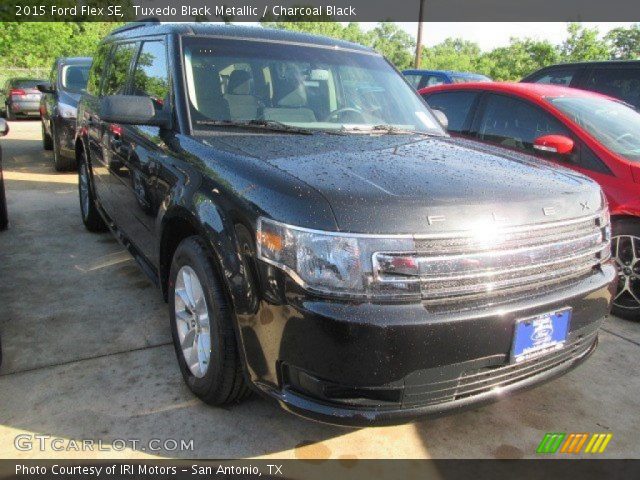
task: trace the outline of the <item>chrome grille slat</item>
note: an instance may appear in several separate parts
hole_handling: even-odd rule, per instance
[[[565,240],[568,238],[572,238],[581,233],[587,234],[593,231],[595,221],[594,217],[579,223],[574,223],[530,231],[521,231],[505,233],[506,237],[501,243],[501,247],[506,248],[511,248]],[[440,253],[449,254],[464,253],[470,251],[484,251],[494,249],[495,245],[474,241],[472,237],[462,236],[434,239],[417,239],[416,244],[418,251],[426,251],[436,254]]]
[[[573,256],[561,257],[557,259],[524,266],[507,268],[500,270],[486,270],[478,273],[474,273],[451,276],[433,276],[427,275],[419,277],[423,283],[438,282],[449,280],[479,279],[493,277],[498,277],[505,274],[514,273],[523,273],[529,270],[537,269],[543,267],[549,267],[564,263],[579,263],[580,260],[589,259],[590,263],[593,267],[595,255],[604,251],[602,244],[592,249]],[[429,261],[427,258],[425,261]]]
[[[561,222],[487,231],[474,234],[460,232],[456,235],[421,238],[416,238],[416,252],[377,252],[373,257],[375,279],[380,285],[398,283],[419,283],[422,299],[427,304],[446,303],[501,296],[503,302],[508,295],[516,296],[543,289],[583,277],[611,257],[608,213],[604,211],[587,217]]]

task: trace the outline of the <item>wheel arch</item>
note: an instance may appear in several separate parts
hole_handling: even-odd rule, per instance
[[[246,274],[233,219],[223,213],[221,209],[209,199],[200,198],[192,209],[181,205],[175,205],[167,210],[160,220],[160,231],[158,247],[158,271],[163,297],[167,302],[169,289],[169,275],[173,255],[180,242],[193,235],[198,235],[204,240],[212,255],[219,276],[232,307],[238,313],[244,313],[247,309],[246,304],[248,296]]]

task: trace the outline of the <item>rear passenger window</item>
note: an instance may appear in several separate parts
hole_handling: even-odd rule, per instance
[[[94,95],[98,95],[100,90],[100,86],[105,70],[105,64],[108,58],[111,46],[107,44],[102,44],[98,49],[94,57],[91,69],[89,74],[89,78],[87,86],[87,93]]]
[[[423,88],[428,87],[439,85],[446,83],[445,78],[439,75],[424,75],[420,83],[419,88]]]
[[[535,139],[542,135],[557,134],[571,137],[570,132],[557,120],[541,109],[524,101],[501,95],[491,95],[487,96],[478,134],[480,140],[491,142],[505,147],[518,149],[534,154],[533,144]]]
[[[556,68],[543,72],[540,76],[530,79],[529,82],[533,83],[552,84],[554,85],[569,86],[577,72],[577,67],[564,67],[560,68]]]
[[[594,67],[583,86],[586,89],[602,93],[609,96],[621,99],[628,103],[637,107],[640,106],[640,68],[634,67],[620,67],[608,68]]]
[[[413,87],[418,90],[422,76],[417,74],[406,74],[405,77],[407,80],[411,85]]]
[[[165,47],[164,43],[160,41],[152,41],[143,43],[135,68],[132,85],[132,95],[145,96],[152,98],[156,111],[161,110],[165,104],[169,99],[169,86]]]
[[[116,46],[111,58],[103,88],[103,95],[111,95],[124,94],[130,65],[137,48],[137,44],[129,43],[127,44],[120,44]]]
[[[468,116],[474,102],[477,97],[477,93],[468,91],[459,91],[455,92],[446,92],[433,94],[425,98],[430,107],[442,111],[447,116],[448,122],[448,130],[454,132],[462,132],[465,126],[465,122]]]

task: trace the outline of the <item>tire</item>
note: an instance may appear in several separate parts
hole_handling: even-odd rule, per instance
[[[103,232],[107,230],[107,226],[97,209],[95,202],[95,194],[91,177],[84,153],[80,158],[80,165],[78,171],[78,183],[80,207],[82,220],[87,230],[91,232]]]
[[[61,155],[60,148],[59,139],[56,130],[55,125],[52,121],[51,126],[51,134],[53,154],[54,166],[55,170],[59,172],[64,172],[72,170],[74,168],[75,160],[65,157]]]
[[[249,394],[249,390],[244,379],[241,359],[238,351],[234,333],[232,312],[226,297],[210,251],[200,237],[194,236],[182,241],[176,250],[171,265],[169,281],[169,301],[170,321],[173,341],[180,369],[186,384],[194,394],[207,404],[216,405],[226,405],[239,402]],[[184,280],[186,274],[190,278],[189,283]],[[196,280],[201,288],[197,289]],[[208,322],[203,321],[203,317],[207,318]],[[190,298],[196,301],[184,300]],[[190,290],[187,285],[193,286]]]
[[[16,120],[16,116],[15,114],[7,104],[6,113],[6,120],[9,121],[14,121]]]
[[[41,127],[42,133],[43,150],[52,150],[53,146],[52,139],[50,135],[46,133],[46,130],[44,126],[44,120],[43,118]]]
[[[613,302],[612,313],[617,316],[632,321],[640,322],[640,219],[630,218],[613,220],[612,227],[612,253],[619,269],[619,279],[618,290]]]
[[[0,160],[0,231],[5,231],[8,227],[8,214],[6,202],[5,191],[2,172],[1,158]]]

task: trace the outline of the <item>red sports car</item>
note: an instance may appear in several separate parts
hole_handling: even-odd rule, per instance
[[[632,107],[620,101],[596,93],[553,85],[514,83],[466,83],[423,88],[420,93],[430,106],[445,113],[448,120],[448,129],[451,134],[516,150],[549,160],[589,176],[600,184],[608,200],[613,221],[612,249],[619,266],[619,289],[613,305],[614,313],[627,319],[640,320],[640,114]],[[585,211],[593,206],[582,205]]]

